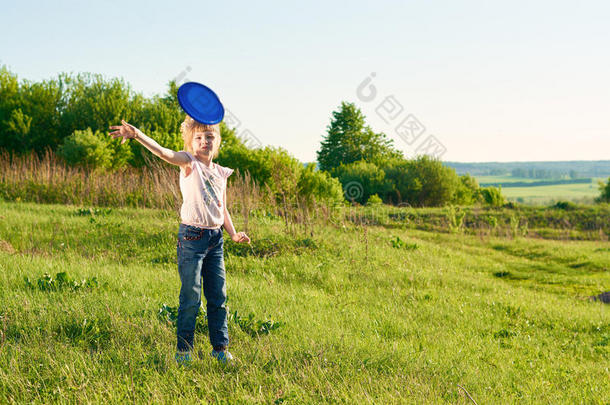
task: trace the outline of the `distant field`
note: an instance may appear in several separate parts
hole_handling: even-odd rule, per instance
[[[594,178],[591,183],[581,184],[565,184],[546,186],[520,187],[506,187],[502,188],[502,192],[509,201],[517,201],[528,204],[546,204],[561,200],[565,200],[577,202],[591,203],[593,199],[599,196],[598,180],[603,179]],[[505,176],[477,176],[476,178],[479,184],[499,182],[503,183],[516,182],[529,182],[542,181],[537,179],[524,178]]]
[[[475,176],[479,184],[484,183],[499,183],[520,182],[531,182],[540,181],[536,179],[521,177],[514,177],[503,175],[505,176]]]

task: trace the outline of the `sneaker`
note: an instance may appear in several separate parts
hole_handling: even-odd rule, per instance
[[[214,350],[211,352],[211,356],[215,357],[218,361],[224,364],[228,363],[233,361],[234,359],[230,352],[226,350]]]
[[[177,352],[175,356],[176,363],[180,366],[187,366],[191,365],[192,361],[191,353],[189,352]]]

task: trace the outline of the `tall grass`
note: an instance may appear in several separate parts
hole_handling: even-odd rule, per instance
[[[174,209],[179,205],[180,195],[177,170],[152,159],[150,167],[138,168],[129,167],[112,172],[69,166],[49,149],[40,157],[33,153],[28,155],[12,155],[5,151],[0,151],[0,198],[11,201],[28,201],[40,203],[53,203],[83,205]]]
[[[0,149],[0,198],[8,201],[114,207],[152,208],[179,211],[182,200],[179,184],[179,168],[150,155],[143,155],[147,165],[141,168],[128,167],[113,171],[107,171],[77,166],[70,166],[48,148],[41,157],[34,153],[23,155],[14,155]],[[268,206],[273,203],[268,187],[259,187],[249,174],[236,171],[227,190],[227,197],[230,209],[236,210],[245,218],[247,227],[250,212],[262,206]]]
[[[16,155],[0,150],[0,198],[7,201],[109,207],[154,208],[179,212],[182,200],[179,184],[179,168],[148,154],[143,155],[147,165],[141,168],[128,167],[113,171],[69,166],[48,148],[40,157],[36,154]],[[288,204],[286,195],[279,203],[267,185],[258,185],[248,172],[242,172],[237,169],[234,175],[230,177],[227,192],[228,208],[231,213],[238,213],[244,220],[244,227],[246,232],[250,231],[253,216],[272,219],[278,217],[283,219],[286,227],[293,235],[301,231],[314,235],[314,221],[320,226],[329,222],[332,208],[316,203],[315,199],[295,198],[295,203]]]

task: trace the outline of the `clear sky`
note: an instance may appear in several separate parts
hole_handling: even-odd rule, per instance
[[[34,81],[56,77],[59,72],[91,72],[124,79],[145,96],[166,93],[168,80],[199,81],[216,90],[227,109],[240,121],[238,133],[249,129],[251,142],[282,147],[304,162],[313,161],[333,112],[343,101],[354,102],[361,108],[373,130],[386,133],[408,157],[433,139],[443,160],[462,161],[585,160],[610,159],[610,3],[603,1],[348,1],[269,2],[193,1],[60,1],[3,1],[0,16],[0,61],[21,78]],[[413,116],[418,122],[407,131],[395,131],[404,118],[413,123]],[[373,73],[375,77],[358,92],[359,85]]]

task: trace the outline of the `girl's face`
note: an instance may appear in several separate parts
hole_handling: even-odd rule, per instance
[[[219,138],[217,133],[211,129],[209,129],[202,132],[195,132],[193,136],[192,143],[192,149],[195,154],[202,154],[208,156],[213,156],[217,148]]]

